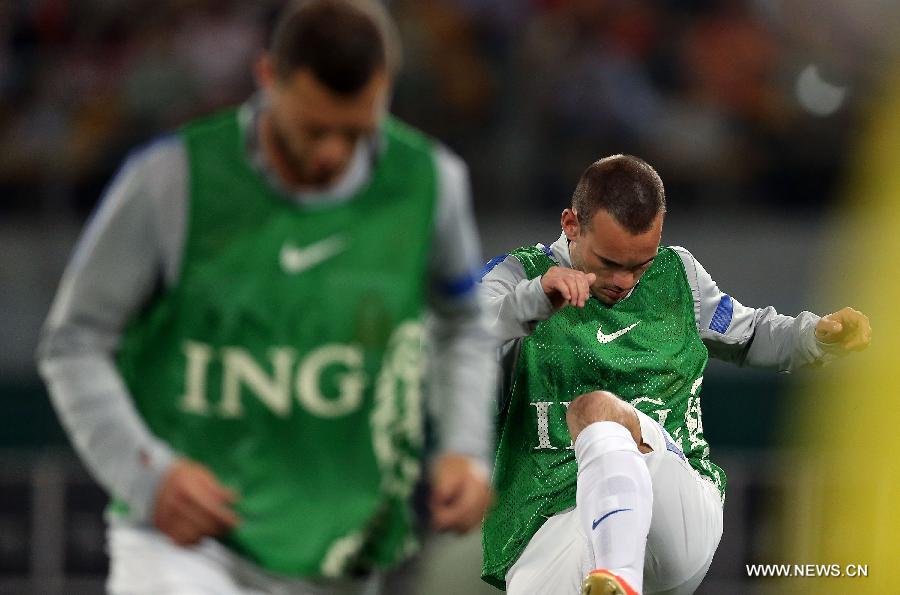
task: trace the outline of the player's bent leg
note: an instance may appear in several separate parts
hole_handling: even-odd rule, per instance
[[[570,432],[575,438],[575,453],[578,466],[576,505],[581,527],[591,547],[592,568],[608,571],[628,586],[622,592],[641,593],[646,542],[651,520],[653,494],[649,472],[637,445],[642,442],[639,423],[633,408],[610,393],[598,391],[580,396],[570,404],[567,416]],[[588,578],[586,584],[595,579]]]
[[[576,503],[582,529],[591,545],[593,568],[608,570],[623,578],[635,592],[641,593],[646,542],[651,520],[653,494],[649,472],[633,438],[626,428],[616,422],[597,422],[583,429],[574,444],[578,468]]]
[[[108,530],[108,547],[110,558],[110,571],[106,591],[112,595],[248,595],[232,580],[227,560],[221,557],[211,548],[203,544],[188,548],[177,546],[167,537],[155,529],[134,527],[125,525],[112,525]]]
[[[652,523],[648,534],[644,578],[644,592],[648,594],[669,595],[687,595],[694,592],[706,574],[722,534],[722,506],[720,494],[716,487],[692,469],[677,446],[659,425],[644,414],[639,413],[643,437],[654,451],[644,457],[652,480],[653,490]]]
[[[528,593],[577,593],[581,579],[593,569],[602,565],[620,577],[636,592],[678,595],[693,593],[705,575],[722,532],[722,510],[718,490],[691,468],[676,445],[655,421],[621,401],[609,401],[611,393],[590,393],[593,397],[572,403],[567,421],[576,440],[575,446],[579,469],[576,510],[557,514],[544,524],[507,575],[507,591],[512,595]],[[608,502],[613,508],[601,514],[592,511],[603,498],[594,491],[604,483],[590,476],[610,477],[616,475],[603,465],[609,453],[622,453],[626,468],[646,477],[633,482],[636,487],[642,485],[648,495],[642,508],[649,511],[645,523],[635,522],[622,541],[614,540],[613,531],[594,531],[618,518],[623,519],[627,511],[613,512],[623,507],[621,495]],[[642,577],[634,578],[633,573],[621,572],[596,558],[608,545],[614,556],[643,546],[639,567],[643,567]],[[622,486],[609,490],[628,496],[632,482],[625,480],[629,487]],[[635,446],[639,439],[651,454],[639,455]],[[638,433],[626,426],[629,420],[638,420]],[[615,416],[626,423],[596,420]],[[643,535],[643,540],[629,540],[629,535]],[[599,490],[612,488],[609,483]]]

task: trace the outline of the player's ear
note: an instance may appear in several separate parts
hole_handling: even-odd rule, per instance
[[[270,88],[275,84],[276,78],[276,74],[274,64],[270,52],[263,52],[258,57],[254,65],[254,73],[257,85],[264,90]]]
[[[562,212],[561,219],[561,224],[566,237],[571,241],[576,240],[580,234],[580,225],[578,221],[577,213],[572,208],[567,208]]]

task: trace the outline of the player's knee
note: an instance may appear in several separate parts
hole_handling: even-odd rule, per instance
[[[624,427],[633,435],[637,421],[630,406],[622,401],[613,393],[606,391],[594,391],[579,396],[570,403],[566,413],[566,421],[571,436],[574,441],[582,430],[589,425],[596,422],[607,421],[618,423]]]
[[[593,421],[615,421],[617,410],[621,402],[616,395],[607,391],[598,390],[580,395],[571,402],[567,409],[566,417],[568,422],[577,421],[582,419]]]

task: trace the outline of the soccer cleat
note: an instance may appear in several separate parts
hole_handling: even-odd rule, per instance
[[[628,585],[626,581],[612,572],[602,569],[599,569],[591,571],[583,581],[581,595],[638,595],[638,593]]]

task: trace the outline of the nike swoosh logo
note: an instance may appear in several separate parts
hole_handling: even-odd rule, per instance
[[[602,521],[610,516],[619,512],[629,511],[633,509],[627,509],[621,508],[623,509],[617,509],[607,513],[592,523],[592,530],[595,530]]]
[[[296,274],[305,271],[331,258],[346,249],[346,242],[341,235],[335,235],[301,248],[289,243],[283,245],[279,256],[280,264],[285,273]]]
[[[602,327],[598,327],[597,340],[602,344],[610,343],[610,342],[627,333],[639,324],[640,320],[631,325],[610,334],[604,334],[602,331]]]

